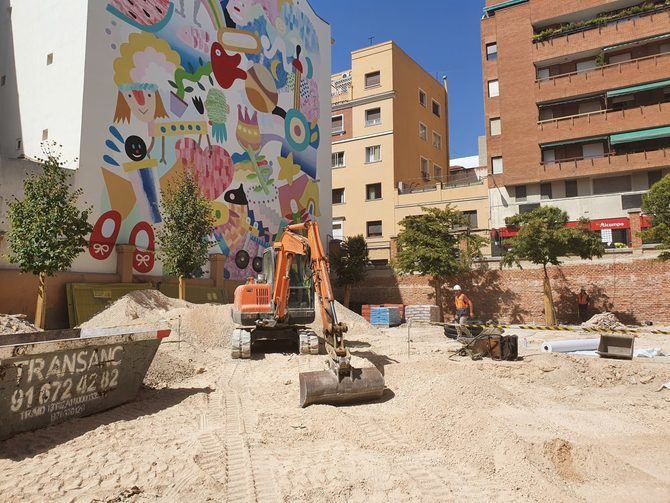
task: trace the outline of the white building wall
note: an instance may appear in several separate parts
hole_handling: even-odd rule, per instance
[[[48,130],[48,138],[62,145],[61,154],[69,167],[76,167],[81,134],[82,100],[84,81],[84,66],[88,4],[88,0],[0,0],[0,76],[5,75],[6,85],[0,88],[0,108],[2,115],[0,122],[0,154],[15,158],[23,154],[30,158],[42,157],[43,130]],[[53,54],[53,63],[47,66],[47,54]],[[17,147],[18,138],[22,143],[22,149]]]

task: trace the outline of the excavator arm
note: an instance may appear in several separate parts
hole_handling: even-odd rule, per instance
[[[276,316],[279,321],[284,320],[288,313],[288,303],[290,283],[290,272],[297,254],[308,258],[322,320],[324,334],[329,355],[337,361],[338,368],[343,371],[348,370],[348,363],[339,360],[348,357],[344,336],[348,329],[347,325],[338,321],[335,305],[335,300],[330,279],[330,267],[328,258],[324,250],[320,236],[318,223],[314,221],[309,221],[299,224],[289,225],[280,241],[274,244],[274,248],[276,252],[275,282],[273,292],[273,298]],[[307,235],[299,234],[303,232]]]

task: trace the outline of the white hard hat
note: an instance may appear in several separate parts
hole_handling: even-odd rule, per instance
[[[462,290],[460,286],[461,285],[455,285],[453,288],[453,290],[458,291]]]

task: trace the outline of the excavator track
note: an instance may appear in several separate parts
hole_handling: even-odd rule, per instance
[[[301,355],[319,355],[319,339],[315,332],[310,330],[298,330],[299,347],[299,351]]]
[[[231,335],[231,357],[234,359],[247,359],[251,358],[251,331],[237,328],[239,329],[234,329]]]

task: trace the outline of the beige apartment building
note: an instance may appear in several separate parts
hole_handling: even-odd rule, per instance
[[[435,187],[447,182],[449,170],[447,88],[423,69],[394,42],[386,42],[352,52],[352,69],[332,76],[332,142],[333,236],[337,239],[360,234],[366,236],[372,262],[379,265],[388,263],[391,257],[391,242],[398,232],[399,215],[405,216],[407,209],[397,212],[397,207],[409,204],[401,201],[402,194],[415,192],[423,194],[420,198],[427,198],[424,188],[433,190],[432,203],[443,196]]]

